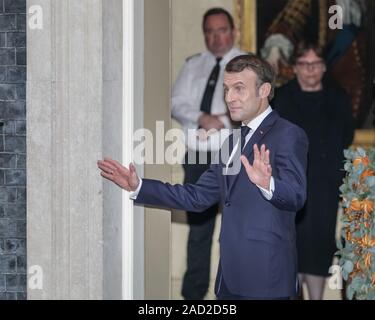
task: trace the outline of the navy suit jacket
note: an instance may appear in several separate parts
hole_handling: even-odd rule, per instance
[[[223,207],[220,237],[220,268],[227,287],[232,294],[248,297],[287,297],[295,295],[297,270],[295,224],[295,213],[303,207],[306,197],[306,175],[308,140],[303,130],[279,116],[275,110],[265,118],[242,152],[253,164],[253,144],[265,144],[270,151],[270,161],[275,184],[275,189],[271,200],[265,199],[258,187],[251,182],[243,166],[235,177],[224,175],[225,164],[220,161],[213,165],[204,173],[196,184],[174,185],[144,178],[136,203],[173,208],[189,211],[200,212],[219,202]]]

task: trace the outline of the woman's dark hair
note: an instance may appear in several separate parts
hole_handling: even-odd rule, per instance
[[[307,53],[308,51],[313,50],[318,57],[324,60],[325,60],[325,53],[323,49],[313,42],[303,41],[299,43],[298,43],[290,60],[291,65],[296,65],[298,59]]]

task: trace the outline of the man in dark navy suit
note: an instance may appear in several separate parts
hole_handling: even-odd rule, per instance
[[[173,185],[159,181],[139,178],[132,163],[128,170],[115,160],[107,159],[97,162],[103,176],[129,192],[136,203],[173,208],[200,213],[219,201],[223,207],[220,241],[220,260],[215,288],[215,293],[219,299],[287,299],[296,294],[296,266],[295,217],[296,212],[303,207],[306,197],[306,173],[308,141],[303,130],[280,117],[268,104],[273,95],[275,75],[271,66],[265,61],[255,55],[241,55],[231,60],[226,67],[224,77],[224,95],[232,120],[242,122],[241,135],[232,134],[228,140],[229,152],[219,152],[217,159],[195,184]],[[229,159],[225,159],[225,154],[229,154]]]

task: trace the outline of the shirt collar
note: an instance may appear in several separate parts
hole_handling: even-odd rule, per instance
[[[236,47],[232,47],[231,50],[230,50],[223,56],[221,61],[220,64],[225,64],[231,60],[231,59],[234,55],[236,49],[234,48]],[[207,51],[211,59],[216,62],[216,56],[215,56],[209,51]]]
[[[272,110],[271,106],[267,106],[269,107],[263,112],[255,118],[249,122],[247,126],[251,128],[252,132],[255,132],[264,120],[273,110]],[[246,124],[242,123],[243,126]]]

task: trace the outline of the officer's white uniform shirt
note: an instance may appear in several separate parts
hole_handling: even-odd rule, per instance
[[[217,62],[215,57],[211,52],[207,51],[187,59],[173,87],[172,94],[172,117],[178,121],[182,126],[184,132],[185,138],[188,138],[188,129],[198,129],[198,119],[202,113],[200,109],[202,98],[210,75]],[[227,129],[231,129],[231,122],[227,111],[227,107],[224,100],[223,81],[224,70],[227,63],[236,56],[244,54],[245,53],[236,48],[232,48],[223,58],[220,62],[220,72],[212,101],[211,110],[211,115],[223,115],[219,117]],[[207,141],[194,139],[191,143],[186,140],[185,143],[191,149],[207,150],[216,151],[220,149],[221,144],[227,136],[221,136],[218,134],[213,134]]]

